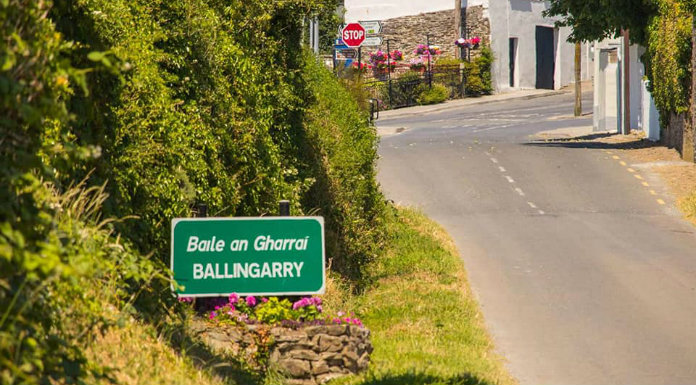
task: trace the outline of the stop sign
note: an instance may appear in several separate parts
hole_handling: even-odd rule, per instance
[[[364,28],[358,23],[349,23],[343,28],[341,35],[345,45],[349,47],[359,47],[365,39],[366,33]]]

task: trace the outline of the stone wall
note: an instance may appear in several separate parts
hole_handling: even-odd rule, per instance
[[[319,325],[295,329],[257,325],[250,325],[245,327],[229,325],[223,326],[213,325],[203,320],[195,320],[192,326],[193,332],[216,353],[240,358],[251,363],[258,360],[260,355],[268,358],[269,366],[277,368],[289,378],[288,385],[311,385],[322,384],[332,379],[359,372],[367,369],[372,348],[369,330],[353,325]]]
[[[393,39],[389,47],[391,50],[398,49],[402,51],[407,58],[414,56],[413,51],[419,44],[426,44],[427,40],[426,34],[430,36],[430,45],[439,45],[445,55],[450,56],[454,56],[454,41],[457,39],[454,27],[454,10],[445,10],[395,18],[382,21],[383,28],[382,35],[384,39],[384,43],[380,49],[386,50],[386,39]]]
[[[382,35],[384,42],[381,47],[363,47],[364,57],[368,58],[367,53],[379,49],[386,50],[386,40],[391,38],[389,50],[400,49],[408,59],[415,56],[412,51],[420,44],[426,44],[428,34],[432,45],[437,45],[441,48],[443,56],[453,57],[457,48],[453,42],[458,38],[454,24],[454,9],[441,11],[425,13],[388,19],[382,21],[383,28]],[[480,36],[486,46],[490,40],[490,24],[488,19],[484,17],[484,6],[472,6],[462,10],[462,19],[469,28],[470,36]],[[476,50],[471,53],[475,55]]]

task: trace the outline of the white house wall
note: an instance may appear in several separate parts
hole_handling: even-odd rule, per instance
[[[542,13],[547,7],[546,2],[530,0],[494,0],[489,2],[489,12],[491,20],[491,32],[492,48],[496,56],[493,71],[494,84],[497,91],[505,90],[510,88],[509,70],[509,38],[518,38],[517,65],[518,81],[515,88],[534,88],[536,84],[536,26],[554,27],[555,19],[542,17]],[[567,39],[570,33],[570,28],[556,29],[555,38],[555,54],[556,58],[554,80],[554,87],[557,89],[574,82],[574,44],[568,43]],[[583,49],[583,62],[588,63],[589,56],[587,49]],[[588,71],[583,71],[583,79],[588,79]]]
[[[346,10],[345,19],[346,22],[356,22],[362,20],[382,20],[404,16],[416,15],[422,13],[454,9],[454,0],[420,0],[410,1],[386,0],[378,1],[362,0],[344,0],[344,6]]]

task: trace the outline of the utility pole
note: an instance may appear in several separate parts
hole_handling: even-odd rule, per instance
[[[461,32],[462,10],[462,0],[455,0],[454,13],[454,19],[455,39],[459,39],[461,36]],[[455,46],[455,58],[460,60],[461,56],[461,51],[459,47]]]
[[[574,115],[578,117],[582,115],[582,87],[581,82],[582,78],[581,73],[581,43],[576,41],[575,46],[575,106]]]
[[[630,122],[631,124],[630,103],[630,41],[629,39],[630,35],[629,30],[622,30],[623,40],[623,71],[622,77],[624,82],[623,109],[623,116],[622,135],[629,135],[631,129]]]

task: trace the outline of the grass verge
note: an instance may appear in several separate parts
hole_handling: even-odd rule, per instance
[[[399,207],[388,214],[388,248],[370,269],[373,283],[362,295],[352,296],[335,284],[329,287],[327,298],[335,309],[355,309],[372,333],[372,341],[375,348],[369,370],[365,374],[334,382],[353,385],[362,384],[388,385],[396,384],[514,384],[515,380],[506,371],[499,356],[493,353],[492,342],[484,327],[481,315],[469,288],[464,267],[452,240],[442,228],[415,210]]]

